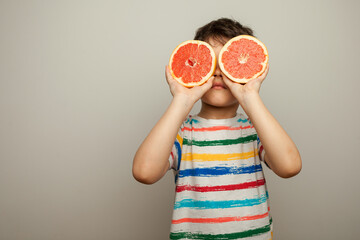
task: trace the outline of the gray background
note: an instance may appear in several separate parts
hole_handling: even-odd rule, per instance
[[[0,1],[0,240],[105,239],[163,240],[168,238],[174,197],[174,177],[170,171],[155,185],[142,185],[134,180],[131,172],[133,156],[144,138],[165,111],[172,98],[164,77],[164,67],[168,62],[172,50],[181,42],[193,38],[196,28],[222,16],[233,18],[254,29],[256,35],[268,48],[270,60],[270,71],[262,86],[260,94],[266,106],[297,144],[303,160],[303,168],[300,174],[291,179],[282,179],[265,168],[275,229],[275,239],[285,240],[322,239],[357,239],[360,234],[360,189],[358,185],[360,132],[359,127],[359,103],[360,7],[360,1],[165,1]],[[197,113],[200,105],[198,101],[191,113]]]

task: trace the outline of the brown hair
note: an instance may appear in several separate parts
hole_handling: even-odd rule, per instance
[[[230,39],[239,35],[248,35],[255,36],[253,35],[253,31],[251,28],[241,25],[238,21],[227,18],[222,18],[215,20],[197,29],[194,40],[198,40],[207,41],[211,38],[224,44],[226,43],[226,39]]]

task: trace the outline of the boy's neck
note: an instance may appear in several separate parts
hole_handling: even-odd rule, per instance
[[[236,116],[238,107],[239,107],[239,104],[236,104],[225,107],[218,107],[206,104],[207,103],[202,102],[201,109],[199,113],[197,115],[200,117],[207,119],[223,119],[232,118]]]

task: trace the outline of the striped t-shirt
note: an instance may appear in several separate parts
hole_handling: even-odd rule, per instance
[[[264,158],[265,152],[255,130],[253,125],[247,116],[242,113],[237,113],[236,117],[225,119],[205,119],[195,115],[189,115],[179,129],[172,151],[169,158],[170,166],[169,170],[173,169],[176,187],[175,199],[170,232],[170,239],[236,239],[267,240],[272,239],[272,218],[270,212],[268,194],[261,162]]]

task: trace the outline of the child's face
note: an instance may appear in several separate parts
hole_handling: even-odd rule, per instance
[[[224,73],[220,70],[218,62],[214,73],[215,78],[213,82],[213,87],[206,92],[201,99],[204,103],[214,106],[219,107],[227,107],[238,103],[237,99],[233,96],[230,90],[223,81]],[[220,52],[223,46],[223,44],[217,41],[210,38],[207,42],[211,45],[215,52],[217,61]],[[215,85],[220,85],[223,87],[217,86]],[[225,39],[228,40],[230,39]]]

